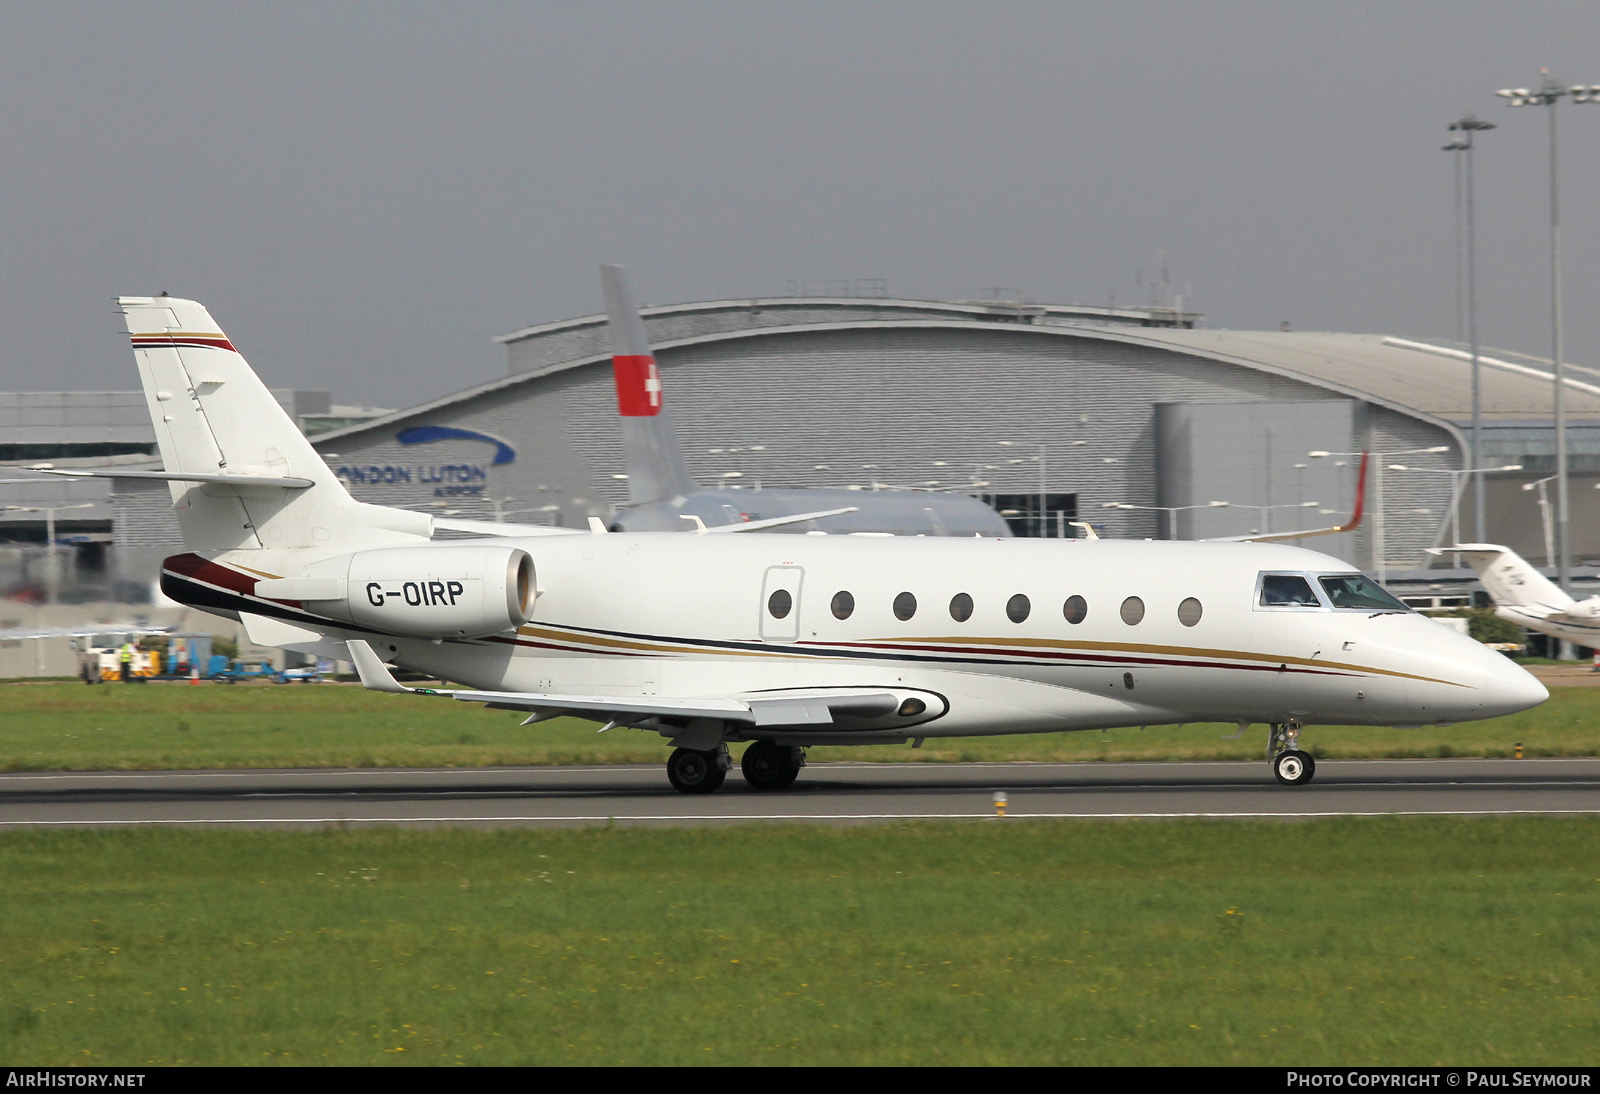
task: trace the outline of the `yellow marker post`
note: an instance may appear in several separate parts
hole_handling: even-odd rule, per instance
[[[1003,818],[1005,815],[1005,810],[1007,802],[1007,794],[1001,790],[994,793],[993,803],[997,813],[997,817]]]
[[[1515,758],[1519,760],[1523,758],[1523,746],[1521,742],[1517,742],[1515,745],[1515,752],[1514,754]]]

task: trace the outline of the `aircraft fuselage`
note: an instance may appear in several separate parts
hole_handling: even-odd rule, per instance
[[[1091,729],[1204,721],[1369,725],[1447,723],[1508,713],[1543,701],[1544,687],[1499,654],[1416,613],[1331,607],[1326,594],[1314,605],[1262,607],[1262,574],[1300,575],[1315,589],[1318,575],[1353,573],[1347,563],[1297,547],[1261,544],[673,534],[563,536],[498,541],[527,551],[535,561],[539,594],[528,622],[514,631],[473,639],[434,641],[348,629],[398,665],[496,692],[726,697],[784,689],[855,687],[918,689],[946,701],[922,719],[858,730],[768,729],[760,735],[800,743]],[[232,608],[293,619],[304,607],[254,598],[241,584]],[[219,556],[228,571],[236,561],[261,569],[263,551]],[[168,595],[193,597],[193,582],[173,581]]]

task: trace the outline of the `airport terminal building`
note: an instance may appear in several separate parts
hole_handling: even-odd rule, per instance
[[[1102,308],[837,296],[730,300],[646,308],[642,315],[691,473],[701,485],[963,491],[988,499],[1020,535],[1073,535],[1072,521],[1090,524],[1102,537],[1197,538],[1327,527],[1349,520],[1360,452],[1373,452],[1365,518],[1356,532],[1307,541],[1416,593],[1461,577],[1427,550],[1452,541],[1452,498],[1470,441],[1470,366],[1461,347],[1372,334],[1203,329],[1200,315],[1164,308]],[[459,517],[582,527],[591,516],[608,521],[627,494],[605,316],[595,315],[503,333],[506,376],[397,412],[335,414],[328,393],[285,393],[284,400],[356,498]],[[24,556],[54,528],[58,540],[79,542],[83,568],[109,543],[118,582],[136,587],[179,542],[166,484],[126,480],[1,484],[0,548]],[[1540,564],[1546,559],[1538,492],[1521,489],[1553,473],[1554,447],[1548,362],[1490,352],[1481,373],[1486,466],[1522,465],[1489,478],[1487,535]],[[153,466],[153,437],[138,393],[0,396],[0,457],[19,472],[50,440],[119,445],[53,458],[55,464]],[[1574,562],[1600,562],[1600,374],[1574,367],[1567,387]],[[105,423],[56,424],[27,400],[101,402]],[[1470,490],[1460,509],[1462,536],[1472,536]],[[270,387],[274,362],[251,361]]]
[[[967,491],[989,499],[1022,535],[1071,535],[1070,521],[1086,522],[1106,537],[1197,538],[1334,526],[1350,518],[1360,451],[1374,452],[1366,519],[1356,532],[1311,542],[1366,569],[1400,577],[1438,564],[1427,549],[1452,541],[1452,496],[1470,441],[1470,366],[1461,348],[1380,335],[1202,330],[1198,315],[1160,308],[1119,309],[841,297],[720,301],[644,309],[644,321],[691,472],[702,485]],[[505,378],[316,438],[351,492],[364,500],[482,518],[582,526],[590,515],[607,519],[627,497],[605,318],[598,315],[526,328],[498,336],[508,355]],[[1489,477],[1488,534],[1538,562],[1545,556],[1537,494],[1519,488],[1552,473],[1554,452],[1548,363],[1498,354],[1482,370],[1485,465],[1523,467]],[[1600,382],[1578,369],[1568,385],[1575,560],[1600,558],[1594,482],[1600,481]],[[1459,515],[1465,535],[1473,528],[1469,490]]]

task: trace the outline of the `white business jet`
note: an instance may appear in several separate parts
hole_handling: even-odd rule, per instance
[[[1600,595],[1580,601],[1575,600],[1508,547],[1492,544],[1465,544],[1433,550],[1434,555],[1462,555],[1473,568],[1494,602],[1496,616],[1526,628],[1587,647],[1600,647]]]
[[[920,743],[927,738],[1226,721],[1270,725],[1269,760],[1280,783],[1305,784],[1315,769],[1298,736],[1305,724],[1442,724],[1521,711],[1548,698],[1540,683],[1498,654],[1409,610],[1374,583],[1333,557],[1282,544],[747,535],[754,522],[684,533],[608,533],[597,519],[588,533],[447,519],[353,500],[200,304],[161,297],[121,299],[165,468],[144,476],[168,480],[187,551],[164,561],[162,590],[175,600],[244,622],[253,642],[353,660],[368,688],[451,698],[524,713],[528,722],[573,714],[658,733],[675,747],[667,766],[672,785],[689,794],[715,791],[731,768],[728,744],[749,741],[740,766],[750,787],[770,791],[792,784],[812,744]],[[470,686],[459,690],[404,688],[385,663]],[[440,528],[500,537],[432,542]]]

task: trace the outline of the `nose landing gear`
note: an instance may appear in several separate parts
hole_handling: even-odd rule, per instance
[[[1278,782],[1288,786],[1301,786],[1310,782],[1315,772],[1315,762],[1310,753],[1299,749],[1298,740],[1301,729],[1299,722],[1272,723],[1269,747],[1269,761]]]

